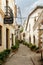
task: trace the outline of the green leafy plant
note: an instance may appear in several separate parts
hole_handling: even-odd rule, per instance
[[[19,43],[23,43],[23,40],[18,40]]]
[[[17,39],[15,39],[15,45],[14,45],[10,48],[13,50],[17,50],[19,47],[19,40]]]
[[[22,33],[23,32],[23,28],[19,31]]]
[[[29,48],[33,47],[32,46],[32,43],[29,43]]]
[[[40,48],[35,45],[31,43],[28,43],[24,41],[22,43],[28,47],[33,51],[36,51]]]
[[[36,46],[37,45],[32,45],[31,48],[31,50],[35,50]]]
[[[5,50],[1,52],[0,53],[0,62],[6,61],[5,60],[8,56],[10,54],[10,50],[8,49]]]
[[[22,43],[28,47],[29,47],[29,43],[28,43],[24,41]]]
[[[40,47],[36,47],[35,50],[38,50],[39,48]]]
[[[19,48],[19,45],[15,44],[17,45],[12,46],[11,49],[14,50]]]
[[[29,47],[32,51],[36,51],[40,48],[35,45],[31,44],[30,44]]]

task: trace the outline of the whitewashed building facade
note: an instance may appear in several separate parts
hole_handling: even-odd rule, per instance
[[[26,37],[28,38],[28,42],[36,45],[37,46],[39,46],[40,42],[39,44],[39,29],[38,31],[39,27],[39,24],[35,29],[34,31],[35,23],[37,23],[40,15],[43,10],[43,6],[37,6],[29,13],[26,26]],[[28,32],[27,33],[27,31],[28,31]]]
[[[15,28],[14,30],[15,26],[15,19],[13,20],[13,24],[4,24],[4,18],[6,10],[6,0],[1,0],[0,1],[0,52],[4,50],[4,49],[8,49],[11,48],[12,45],[15,44],[15,37],[14,32],[15,34]],[[7,0],[8,1],[8,5],[11,9],[14,17],[15,13],[15,1],[13,0]]]

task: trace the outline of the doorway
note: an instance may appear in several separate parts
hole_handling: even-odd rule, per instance
[[[13,45],[13,33],[12,35],[12,47]]]
[[[33,36],[33,39],[35,45],[35,36]]]
[[[8,50],[9,40],[9,29],[6,28],[6,47]]]

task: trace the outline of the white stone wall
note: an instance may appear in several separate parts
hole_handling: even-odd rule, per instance
[[[0,8],[5,12],[6,7],[5,9],[6,4],[6,0],[2,0],[0,1],[1,5],[0,3]],[[15,0],[8,0],[8,4],[11,8],[13,10],[13,14],[14,14],[14,10]]]
[[[15,39],[14,31],[14,27],[13,26],[8,24],[4,24],[4,22],[3,15],[5,12],[6,0],[1,0],[0,3],[1,3],[0,6],[0,11],[2,8],[2,12],[0,12],[0,24],[2,27],[2,46],[0,46],[0,52],[4,50],[5,48],[6,50],[6,28],[10,29],[9,30],[9,42],[8,40],[9,44],[8,43],[9,46],[7,47],[11,48],[12,42],[11,34],[13,34],[14,35],[13,38],[13,42],[15,45]],[[8,0],[9,2],[9,6],[11,6],[11,8],[13,11],[14,14],[14,0]],[[3,13],[3,14],[2,14],[2,13]]]
[[[25,34],[25,41],[29,43],[29,35],[28,30]]]
[[[33,17],[38,16],[39,16],[39,13],[41,13],[43,9],[37,9],[36,11],[31,14],[29,20],[27,28],[27,31],[29,31],[29,24],[30,26],[30,32],[27,33],[26,31],[26,40],[29,39],[29,34],[31,37],[31,43],[34,44],[34,40],[33,37],[35,34],[35,43],[37,47],[38,45],[38,41],[39,43],[38,38],[38,29],[37,31],[38,28],[35,29],[37,30],[33,31],[33,27],[35,22],[34,20],[35,18]],[[38,20],[38,17],[37,18]]]
[[[6,28],[10,29],[9,30],[9,45],[8,43],[9,46],[7,47],[11,48],[12,42],[12,33],[14,35],[13,38],[13,42],[15,46],[15,41],[14,28],[13,27],[6,24],[3,24],[3,19],[0,13],[0,24],[2,27],[2,46],[0,46],[0,52],[4,50],[5,48],[6,50]]]
[[[23,26],[24,30],[23,31],[27,30],[26,29],[27,20],[25,20]]]
[[[38,28],[38,26],[34,32],[35,38],[35,42],[36,46],[38,46],[39,40],[38,36],[39,36],[38,32],[39,34]]]
[[[5,12],[6,0],[1,0],[1,4],[0,7],[3,11],[4,12]]]

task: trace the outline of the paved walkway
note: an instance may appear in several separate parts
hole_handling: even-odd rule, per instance
[[[31,49],[27,48],[27,46],[20,44],[20,46],[18,52],[15,54],[8,60],[7,61],[4,65],[39,65],[40,64],[41,65],[38,60],[39,60],[40,56],[39,58],[40,54],[38,55],[35,53],[29,50]],[[39,59],[36,59],[37,58]]]

